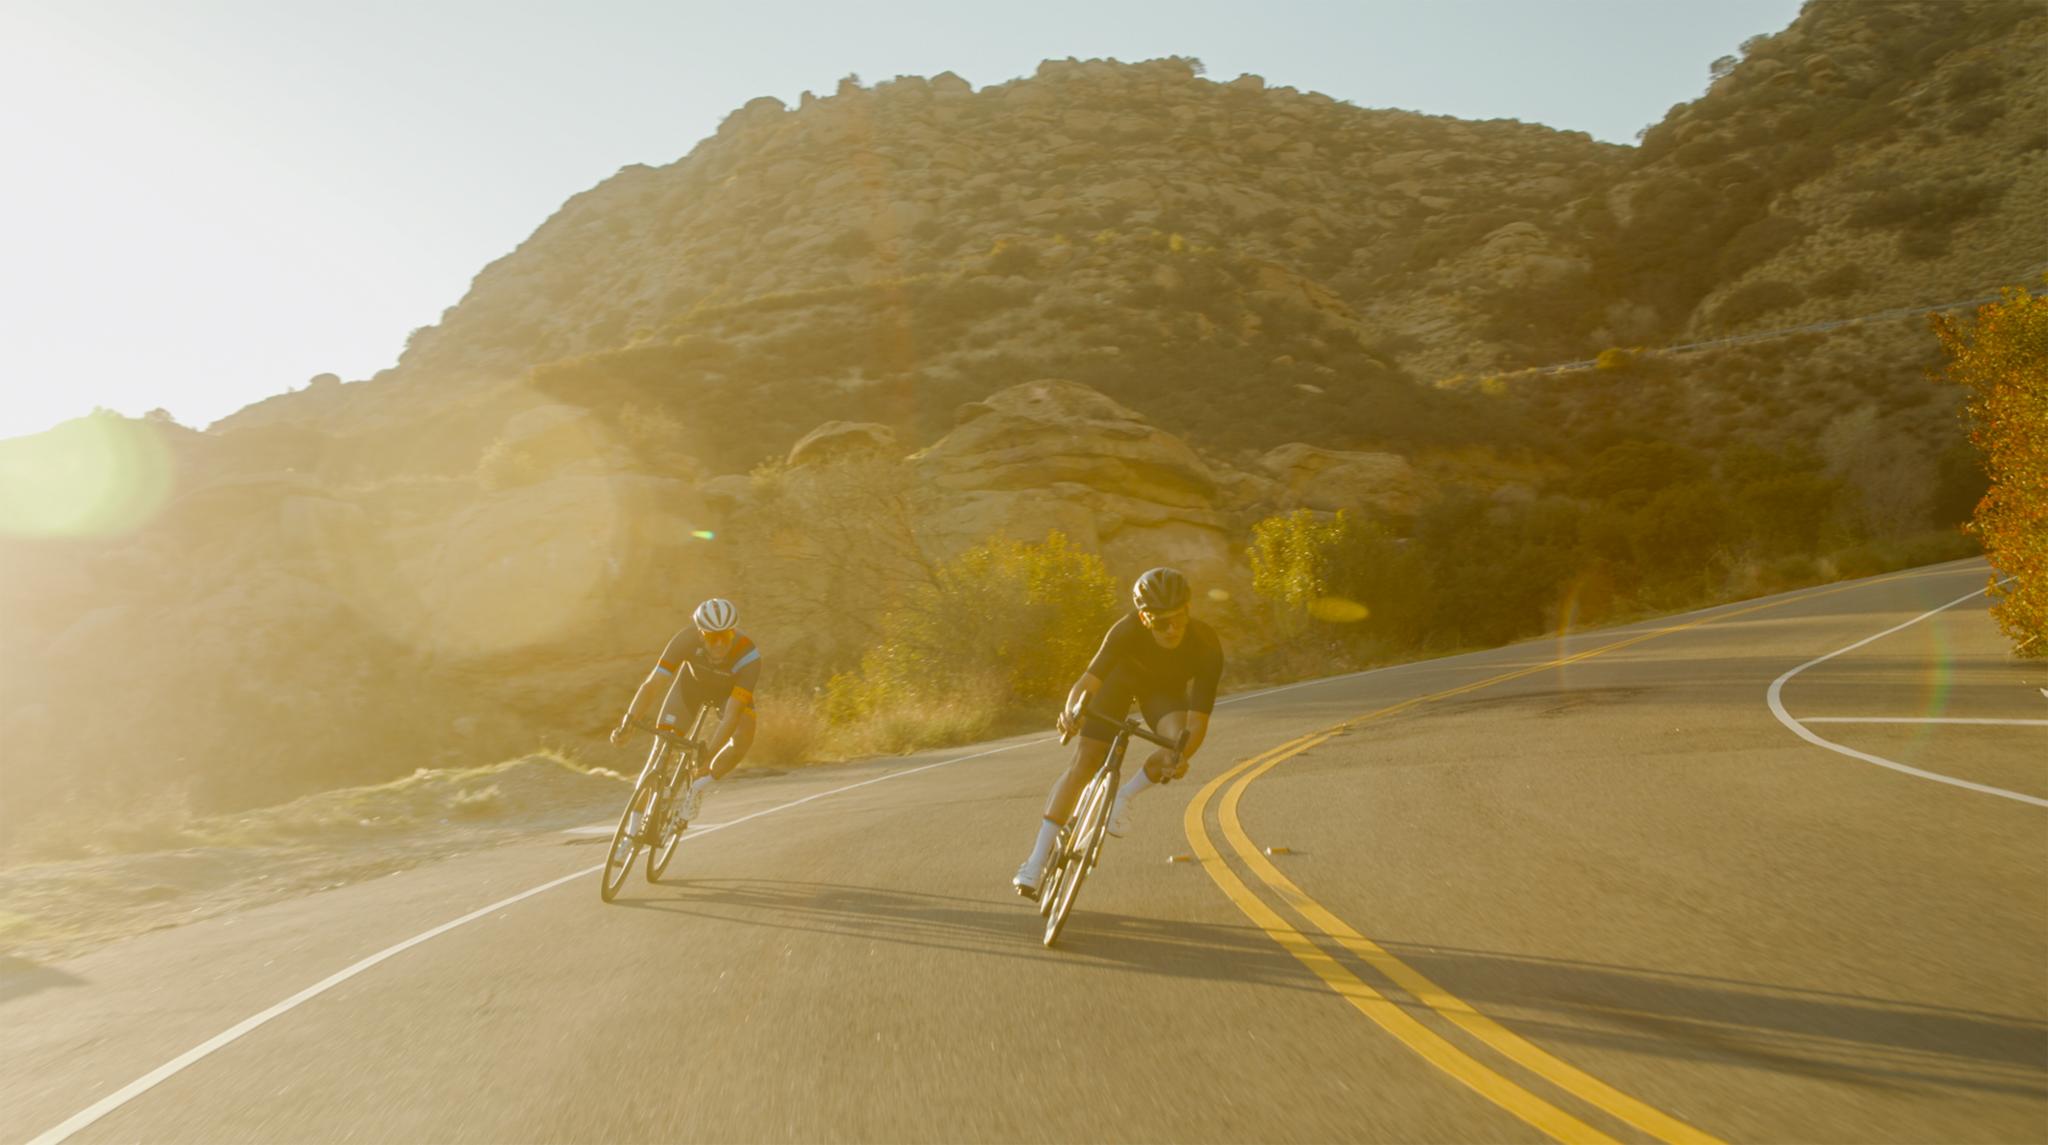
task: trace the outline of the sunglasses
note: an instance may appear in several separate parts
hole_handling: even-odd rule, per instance
[[[1158,627],[1162,625],[1170,625],[1178,621],[1185,621],[1187,617],[1187,609],[1180,609],[1165,613],[1153,613],[1140,608],[1139,613],[1142,622],[1148,627]]]

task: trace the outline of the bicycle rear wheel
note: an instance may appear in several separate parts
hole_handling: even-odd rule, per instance
[[[642,846],[633,829],[636,816],[641,820],[643,834],[645,816],[652,811],[656,790],[649,782],[636,785],[612,837],[601,876],[601,899],[608,903],[614,900]]]
[[[1063,929],[1080,888],[1092,865],[1093,856],[1099,849],[1110,809],[1111,771],[1103,770],[1085,788],[1058,859],[1059,871],[1057,891],[1052,895],[1051,909],[1046,912],[1047,921],[1043,942],[1047,948],[1055,944]]]
[[[658,882],[665,872],[678,847],[687,823],[679,819],[676,813],[681,791],[686,790],[696,779],[698,771],[694,766],[679,766],[676,781],[660,803],[663,819],[657,844],[649,849],[647,861],[647,878],[650,883]]]

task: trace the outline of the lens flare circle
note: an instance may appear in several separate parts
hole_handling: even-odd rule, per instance
[[[1328,623],[1359,623],[1370,617],[1370,609],[1363,603],[1336,596],[1325,596],[1312,601],[1308,607],[1309,614],[1316,619]]]
[[[129,532],[150,520],[170,497],[174,483],[174,460],[159,425],[105,413],[66,422],[44,433],[0,442],[0,535],[35,537],[89,537]]]

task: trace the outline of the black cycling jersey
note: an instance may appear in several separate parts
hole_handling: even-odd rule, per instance
[[[1172,711],[1213,712],[1223,661],[1220,641],[1212,626],[1190,619],[1182,641],[1173,649],[1162,647],[1133,611],[1112,625],[1086,672],[1106,682],[1096,706],[1119,713],[1127,711],[1131,701],[1136,699],[1150,724]],[[1098,721],[1091,721],[1086,733],[1092,738],[1103,738],[1109,731]]]

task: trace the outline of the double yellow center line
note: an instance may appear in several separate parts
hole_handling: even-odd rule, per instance
[[[1345,966],[1248,886],[1227,862],[1207,829],[1206,814],[1218,791],[1229,785],[1216,811],[1221,832],[1238,859],[1276,899],[1314,928],[1460,1029],[1537,1076],[1624,1123],[1665,1142],[1706,1145],[1718,1139],[1587,1074],[1500,1025],[1348,925],[1280,872],[1246,834],[1237,813],[1246,787],[1274,767],[1360,725],[1439,700],[1473,692],[1699,626],[1876,583],[1868,581],[1777,600],[1635,635],[1578,653],[1389,705],[1326,729],[1310,733],[1234,765],[1199,790],[1184,812],[1184,829],[1201,867],[1233,903],[1258,927],[1354,1007],[1423,1058],[1511,1114],[1560,1142],[1614,1142],[1612,1137],[1500,1073],[1440,1035]]]

